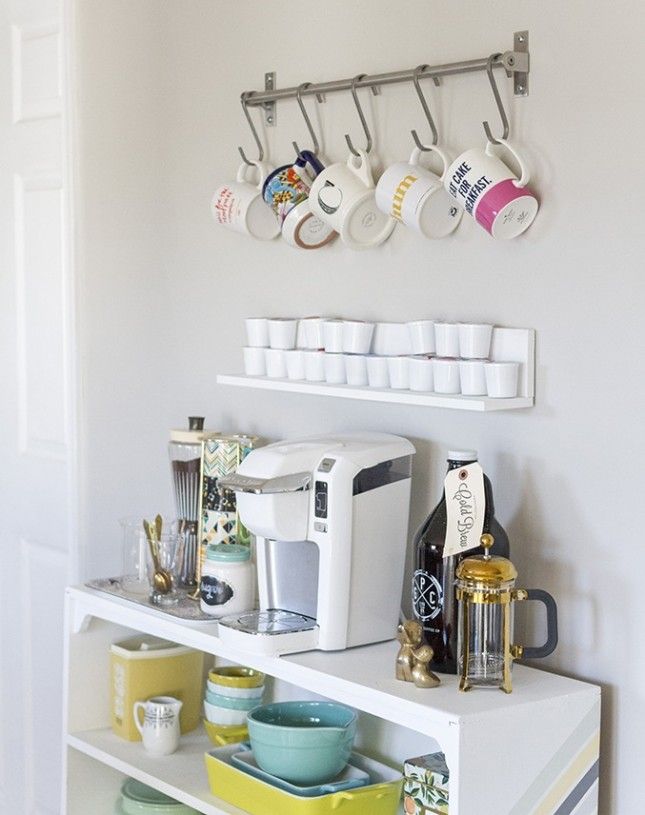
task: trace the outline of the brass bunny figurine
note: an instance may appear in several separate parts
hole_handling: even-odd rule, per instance
[[[415,686],[421,688],[435,687],[440,684],[440,679],[428,669],[428,664],[432,659],[433,651],[430,646],[423,644],[423,628],[420,622],[416,620],[408,620],[398,626],[397,637],[401,645],[396,660],[396,668],[395,675],[397,680],[414,682]]]

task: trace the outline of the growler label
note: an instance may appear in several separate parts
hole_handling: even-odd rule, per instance
[[[462,553],[478,547],[483,528],[485,509],[484,475],[480,464],[475,462],[452,470],[447,473],[444,484],[447,516],[445,544],[443,554],[444,558]]]
[[[435,576],[423,570],[415,570],[413,577],[413,608],[415,617],[422,622],[433,620],[441,613],[443,605],[443,593],[441,585]]]
[[[200,594],[202,601],[209,606],[216,606],[225,604],[234,596],[234,589],[225,581],[209,575],[202,575]]]

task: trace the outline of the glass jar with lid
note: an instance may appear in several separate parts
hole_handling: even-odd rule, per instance
[[[253,609],[255,596],[255,572],[250,556],[250,549],[248,545],[219,543],[208,545],[200,582],[200,608],[206,613],[216,618]]]

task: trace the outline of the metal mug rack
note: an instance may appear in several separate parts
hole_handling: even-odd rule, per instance
[[[303,102],[303,96],[315,96],[319,103],[324,103],[326,94],[341,91],[351,91],[366,139],[368,153],[373,142],[357,94],[359,88],[370,88],[374,95],[379,95],[381,86],[413,82],[433,135],[433,144],[436,144],[437,136],[436,128],[418,81],[424,78],[431,78],[437,86],[443,77],[482,71],[487,72],[503,126],[503,139],[508,135],[508,121],[493,74],[494,67],[502,67],[509,78],[514,78],[514,96],[527,96],[529,91],[529,34],[526,30],[514,32],[514,50],[494,53],[483,58],[438,65],[420,65],[415,68],[379,74],[363,74],[350,78],[318,83],[305,82],[297,86],[277,89],[275,72],[265,73],[265,89],[261,91],[244,91],[241,96],[242,107],[257,147],[260,161],[264,158],[264,149],[251,118],[249,108],[260,107],[264,110],[265,125],[272,127],[277,123],[276,103],[281,100],[296,98],[317,152],[318,143]],[[496,142],[486,121],[484,127],[489,140]],[[347,134],[346,139],[351,152],[357,153],[350,138]],[[247,164],[253,164],[246,156],[243,149],[239,148],[240,154]],[[418,147],[423,148],[414,131],[413,136]],[[294,149],[300,151],[294,141]]]

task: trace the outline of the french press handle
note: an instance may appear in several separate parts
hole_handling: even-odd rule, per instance
[[[550,655],[556,649],[558,642],[557,605],[555,599],[547,591],[540,589],[520,589],[515,592],[514,599],[521,600],[533,600],[542,602],[545,605],[547,614],[547,639],[544,645],[535,647],[521,646],[517,648],[519,656],[523,659],[533,659],[542,658]]]

